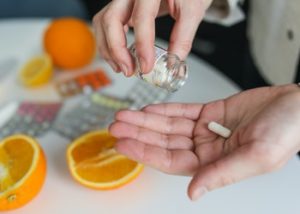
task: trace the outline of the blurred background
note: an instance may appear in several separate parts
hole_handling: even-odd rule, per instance
[[[242,79],[242,71],[246,63],[245,62],[248,51],[248,42],[246,37],[247,19],[230,27],[225,27],[215,24],[204,22],[199,27],[192,49],[192,53],[203,59],[215,67],[226,75],[243,89],[259,86],[259,84],[247,85]],[[50,17],[73,16],[89,20],[110,1],[108,0],[62,0],[58,1],[42,0],[0,0],[0,18],[40,17]],[[174,20],[167,16],[166,17],[158,18],[156,22],[156,28],[157,36],[168,41]],[[249,2],[246,0],[245,2],[241,7],[244,11],[247,17]]]

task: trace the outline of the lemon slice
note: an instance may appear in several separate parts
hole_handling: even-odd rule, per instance
[[[29,87],[33,87],[42,85],[48,82],[51,78],[53,74],[53,67],[51,58],[47,55],[40,55],[42,56],[38,56],[34,57],[27,62],[23,67],[19,75],[21,83],[26,86]]]

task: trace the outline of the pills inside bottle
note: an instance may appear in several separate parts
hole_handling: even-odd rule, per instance
[[[180,60],[178,56],[174,54],[169,53],[164,49],[155,45],[155,60],[153,68],[149,73],[145,74],[142,73],[140,67],[138,59],[136,53],[135,45],[133,43],[129,49],[131,53],[135,60],[135,75],[147,82],[161,88],[165,89],[170,92],[174,92],[184,85],[188,76],[188,71],[187,66],[185,62]]]

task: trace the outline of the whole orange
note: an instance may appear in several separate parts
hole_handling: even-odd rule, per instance
[[[88,64],[91,62],[95,54],[96,45],[95,38],[89,27],[85,21],[76,18],[70,17],[66,17],[64,18],[54,19],[49,25],[45,32],[43,41],[45,50],[51,57],[53,61],[54,65],[64,69],[72,69],[79,68]]]

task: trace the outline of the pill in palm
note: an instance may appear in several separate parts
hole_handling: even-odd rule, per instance
[[[227,128],[216,122],[212,121],[210,123],[209,121],[208,128],[209,130],[225,138],[228,138],[231,134],[231,130]]]

